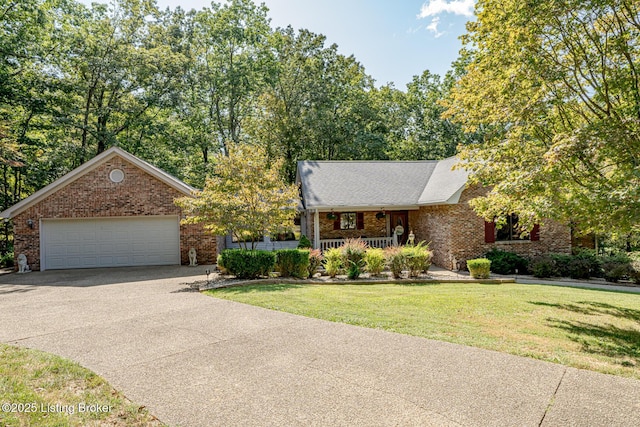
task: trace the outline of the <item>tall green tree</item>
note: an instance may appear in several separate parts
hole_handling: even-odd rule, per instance
[[[204,164],[208,162],[210,152],[216,153],[220,150],[228,154],[230,145],[241,143],[243,136],[243,126],[246,119],[252,114],[258,97],[273,73],[273,62],[268,42],[271,31],[267,16],[267,10],[264,5],[258,6],[249,0],[232,0],[226,4],[212,3],[211,7],[187,15],[184,21],[185,35],[188,47],[189,66],[185,71],[181,93],[180,117],[193,131],[193,142],[199,146]]]
[[[269,41],[276,60],[275,73],[270,85],[266,87],[260,96],[257,107],[246,129],[253,139],[265,146],[270,156],[284,158],[283,174],[290,181],[295,180],[296,162],[301,159],[333,159],[378,158],[384,156],[385,138],[378,128],[379,119],[378,112],[372,105],[370,94],[373,89],[373,81],[365,72],[363,67],[352,57],[345,57],[337,52],[337,45],[325,46],[326,37],[305,30],[295,31],[290,27],[276,30]]]
[[[66,38],[67,48],[60,57],[58,68],[64,77],[67,96],[72,94],[68,102],[60,107],[57,117],[61,124],[68,127],[74,143],[78,143],[78,164],[113,145],[119,144],[126,145],[139,136],[128,134],[132,127],[152,118],[154,108],[162,106],[179,70],[179,62],[171,48],[155,38],[160,32],[155,30],[159,14],[153,0],[118,0],[109,5],[94,4],[90,10],[77,3],[72,3],[68,11]]]
[[[584,231],[618,230],[623,233],[640,228],[640,60],[640,3],[635,0],[544,0],[536,2],[481,0],[476,5],[477,22],[468,24],[467,47],[472,59],[451,95],[448,114],[470,130],[483,129],[485,141],[465,147],[461,153],[465,167],[473,171],[473,179],[493,188],[488,195],[473,202],[475,209],[487,219],[516,211],[529,226],[541,218],[552,217],[576,222]]]
[[[465,134],[462,130],[460,125],[442,117],[445,107],[440,104],[449,93],[451,79],[447,78],[443,81],[440,76],[430,73],[427,69],[421,76],[414,76],[412,81],[408,83],[406,93],[395,94],[398,103],[396,108],[403,120],[395,126],[401,126],[400,130],[394,131],[394,138],[391,143],[389,150],[390,157],[394,159],[412,160],[429,159],[443,159],[456,154],[458,144],[467,144],[474,134]]]

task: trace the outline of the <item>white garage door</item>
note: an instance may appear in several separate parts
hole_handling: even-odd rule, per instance
[[[160,217],[140,217],[95,219],[43,220],[41,232],[41,257],[43,270],[58,269],[158,265],[171,265],[180,263],[179,241],[179,221],[177,216],[164,216]]]

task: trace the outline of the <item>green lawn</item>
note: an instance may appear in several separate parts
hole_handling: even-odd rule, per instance
[[[212,296],[306,316],[478,347],[545,360],[575,367],[640,379],[640,294],[636,294],[539,285],[503,284],[498,285],[453,283],[409,285],[403,284],[337,285],[265,285],[213,290],[206,292]]]
[[[159,426],[163,425],[141,407],[136,406],[115,390],[104,380],[90,371],[71,361],[47,353],[0,344],[0,426],[32,426],[47,427],[70,426],[117,426],[126,427]]]

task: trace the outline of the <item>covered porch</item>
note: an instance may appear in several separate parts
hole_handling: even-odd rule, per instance
[[[324,251],[328,249],[341,246],[346,238],[359,238],[366,242],[370,247],[383,248],[393,245],[405,244],[411,231],[411,226],[409,222],[409,209],[402,209],[386,210],[382,208],[371,210],[335,208],[336,209],[316,209],[304,211],[301,216],[301,231],[309,237],[312,242],[314,248]]]

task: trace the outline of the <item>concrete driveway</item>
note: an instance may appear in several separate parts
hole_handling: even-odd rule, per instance
[[[640,426],[640,382],[500,353],[280,313],[185,291],[185,281],[204,278],[204,267],[152,267],[0,275],[0,341],[38,349],[68,357],[97,372],[133,401],[144,405],[164,423],[182,426],[268,426],[272,425],[365,426]]]

